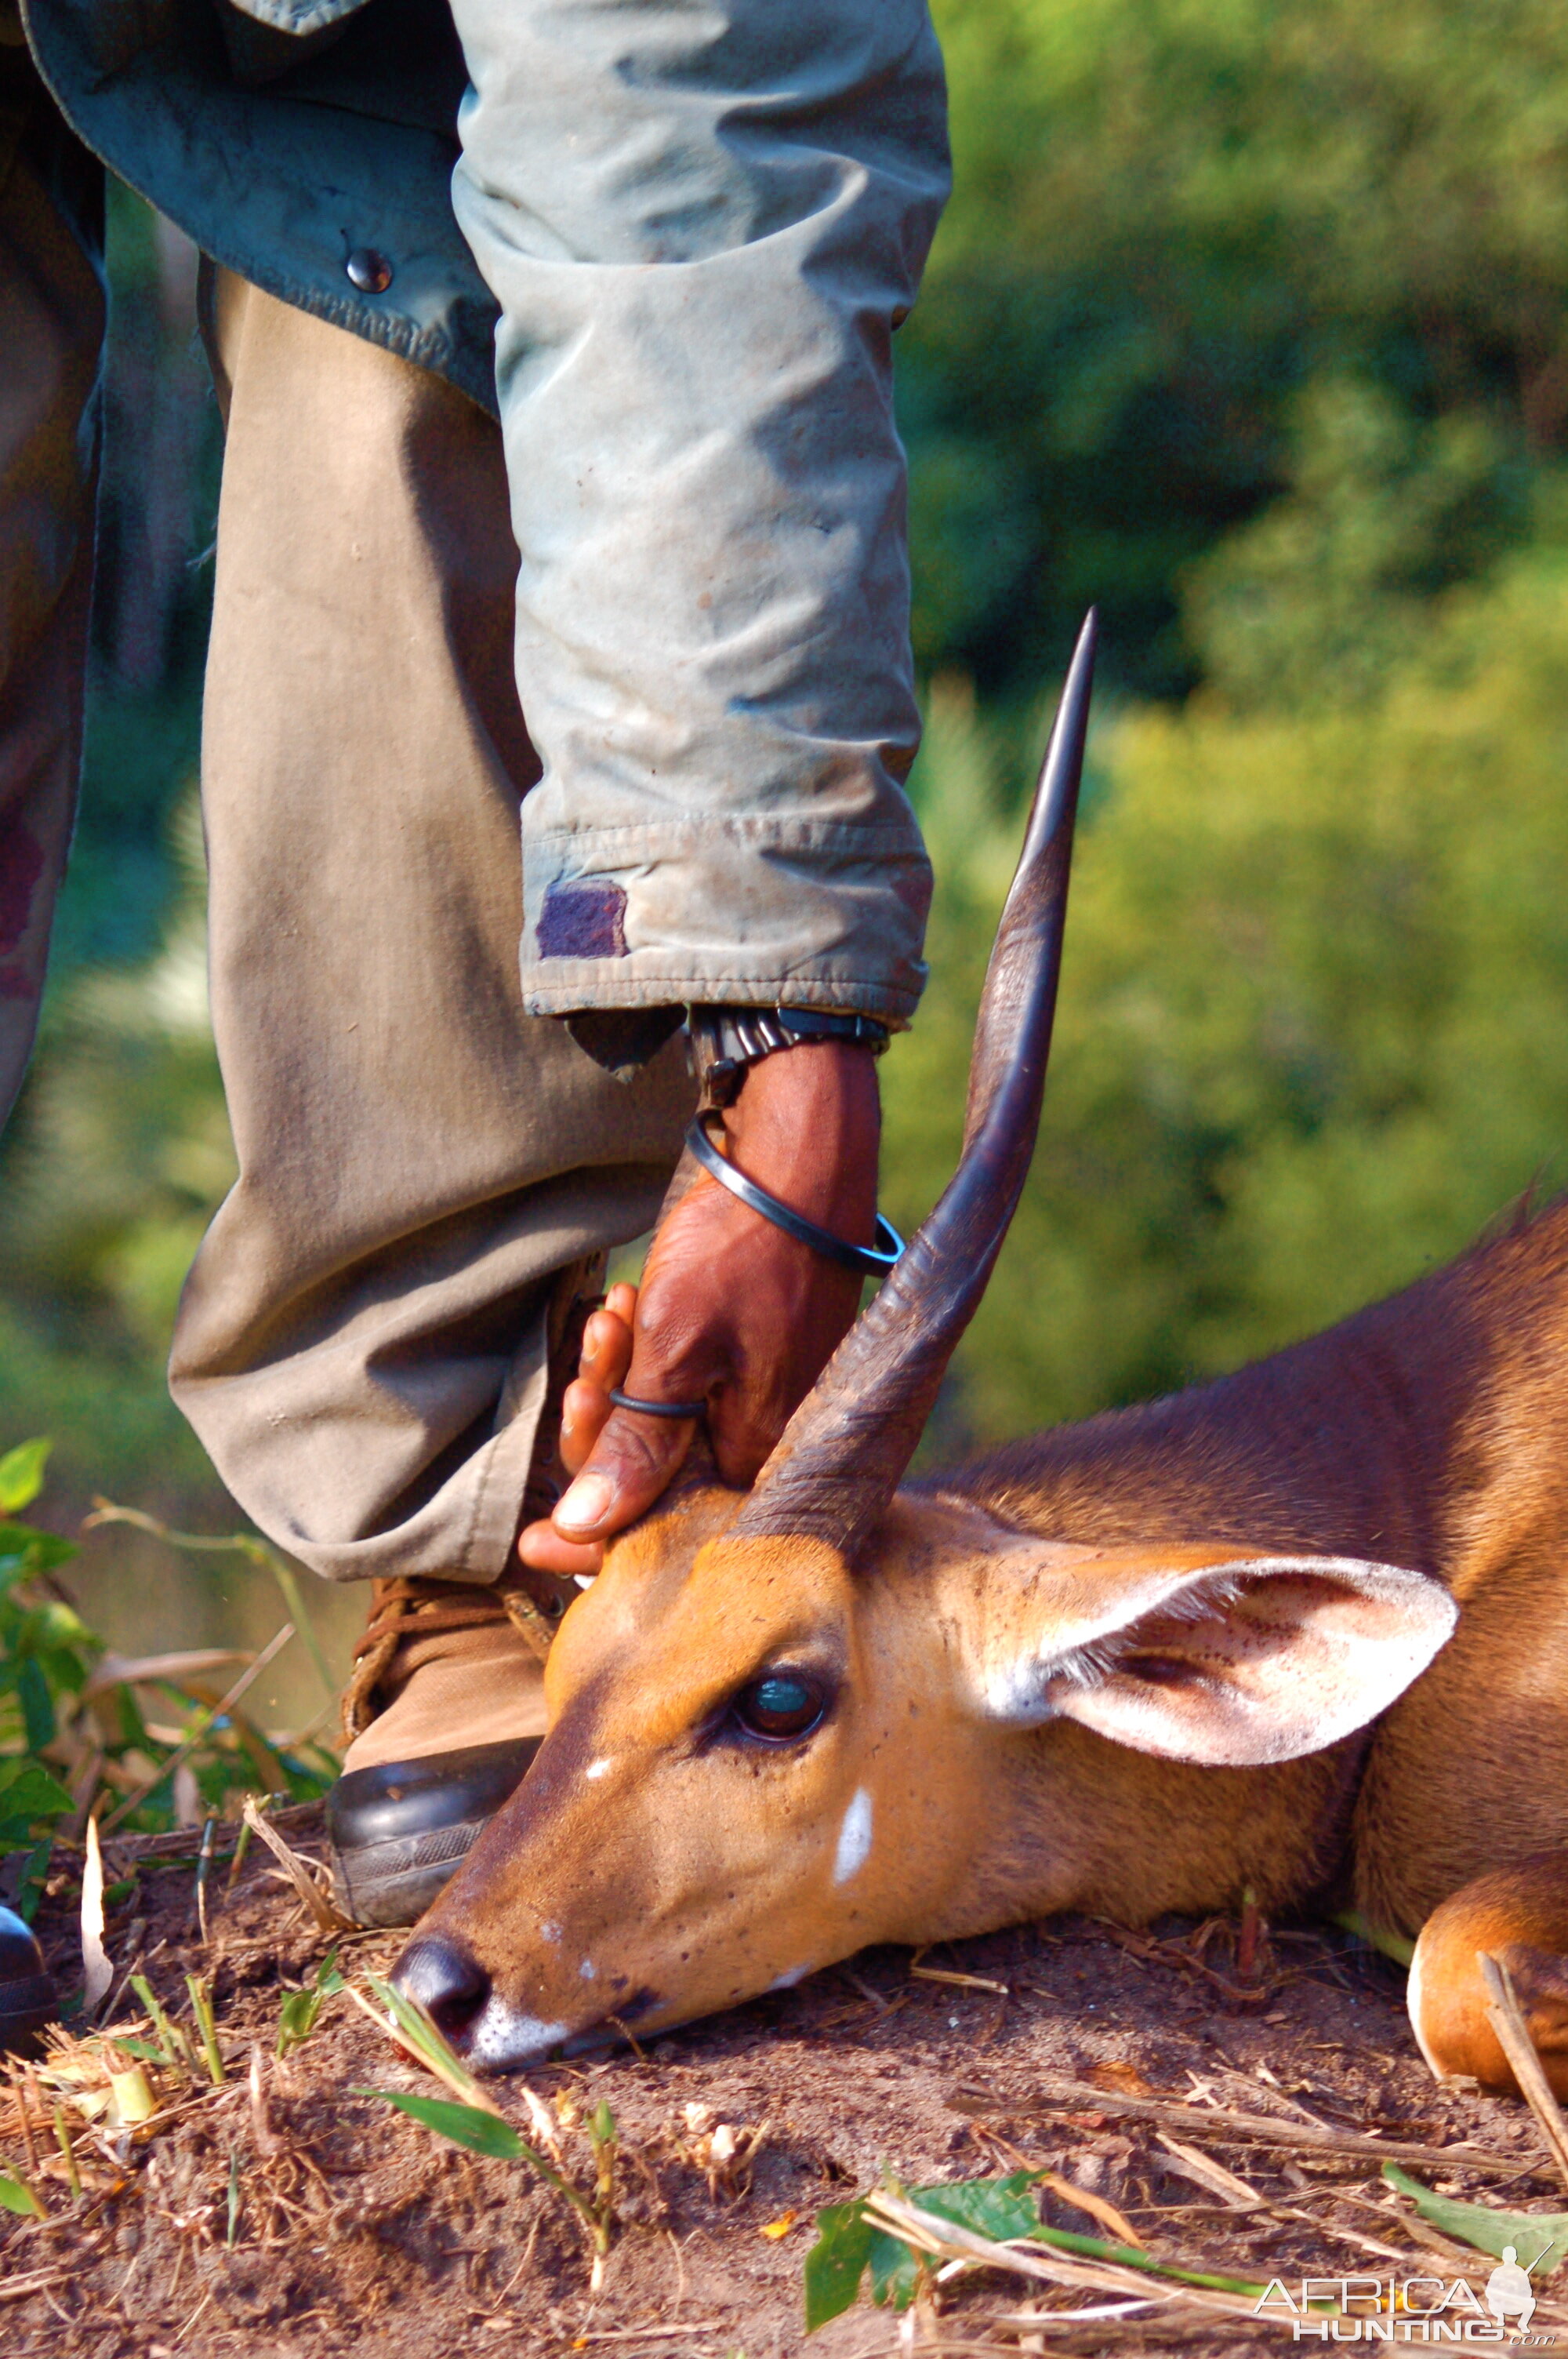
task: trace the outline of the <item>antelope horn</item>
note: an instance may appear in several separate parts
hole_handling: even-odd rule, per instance
[[[973,1050],[961,1161],[953,1180],[788,1425],[730,1533],[731,1538],[802,1533],[821,1538],[849,1556],[881,1516],[908,1466],[955,1347],[980,1300],[1023,1186],[1035,1144],[1056,998],[1074,827],[1086,737],[1098,624],[1092,610],[1078,637],[1036,789],[1022,849],[988,969]]]

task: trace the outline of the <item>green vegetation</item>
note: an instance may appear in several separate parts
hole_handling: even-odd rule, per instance
[[[59,1573],[78,1551],[71,1543],[18,1520],[41,1490],[49,1445],[34,1440],[0,1455],[0,1854],[16,1854],[8,1897],[30,1919],[39,1896],[52,1834],[74,1816],[80,1828],[103,1792],[103,1827],[156,1832],[230,1807],[232,1795],[257,1790],[299,1799],[322,1793],[336,1771],[335,1758],[312,1741],[313,1732],[282,1743],[264,1734],[238,1707],[253,1675],[290,1635],[287,1624],[272,1647],[236,1680],[232,1667],[250,1658],[211,1649],[132,1660],[112,1656],[82,1620]],[[217,2078],[209,2008],[191,1994],[210,2069]],[[221,1669],[222,1693],[208,1682]]]
[[[869,2268],[873,2302],[904,2311],[922,2287],[921,2256],[909,2245],[869,2219],[864,2198],[823,2209],[816,2216],[817,2237],[804,2264],[805,2323],[809,2333],[853,2306]],[[1039,2174],[1024,2169],[1003,2179],[947,2183],[907,2190],[909,2200],[926,2211],[993,2240],[1039,2237],[1041,2224],[1033,2190]]]
[[[1248,2280],[1181,2267],[1140,2247],[1046,2225],[1039,2216],[1033,2190],[1052,2173],[1025,2168],[1003,2178],[943,2183],[908,2190],[889,2173],[882,2187],[852,2201],[827,2208],[816,2214],[817,2239],[804,2260],[803,2288],[806,2332],[811,2332],[853,2306],[868,2271],[872,2302],[902,2311],[935,2287],[937,2261],[957,2259],[959,2265],[1010,2267],[1020,2246],[1041,2248],[1059,2258],[1056,2268],[1034,2269],[1024,2259],[1021,2271],[1087,2290],[1141,2292],[1140,2277],[1221,2298],[1206,2306],[1232,2313],[1259,2302],[1267,2288]],[[946,2237],[948,2229],[959,2232],[956,2245]]]
[[[1271,560],[1292,566],[1336,521],[1319,484],[1325,448],[1360,439],[1372,492],[1398,496],[1397,530],[1380,560],[1380,587],[1420,601],[1529,534],[1533,486],[1561,452],[1568,395],[1563,330],[1568,271],[1568,26],[1546,0],[1455,9],[1438,0],[936,0],[951,85],[957,186],[920,305],[901,337],[902,410],[914,451],[918,647],[931,666],[963,663],[989,692],[1029,695],[1092,599],[1101,602],[1119,676],[1143,695],[1180,693],[1209,671],[1188,588],[1221,543],[1289,503],[1303,529],[1265,538]],[[1336,536],[1333,566],[1355,572],[1357,532],[1374,514]]]
[[[1554,1184],[1568,1139],[1568,924],[1561,886],[1568,852],[1568,553],[1541,543],[1430,614],[1427,643],[1368,701],[1295,712],[1237,712],[1208,692],[1182,710],[1130,708],[1101,727],[1089,818],[1080,839],[1058,1029],[1040,1152],[1011,1239],[963,1355],[964,1386],[949,1417],[990,1436],[1215,1373],[1331,1320],[1450,1255],[1531,1183]],[[931,936],[935,991],[915,1033],[889,1058],[889,1210],[908,1220],[932,1197],[957,1151],[961,1059],[1017,825],[1002,819],[994,731],[961,697],[937,697],[920,789],[944,881]]]
[[[931,1447],[942,1452],[1218,1371],[1329,1320],[1455,1251],[1525,1189],[1557,1184],[1568,1134],[1568,20],[1539,0],[1468,12],[1412,0],[1369,11],[1342,0],[938,0],[952,80],[957,186],[921,304],[900,337],[900,408],[912,451],[916,630],[931,722],[914,786],[938,867],[930,991],[915,1031],[887,1060],[886,1203],[904,1227],[930,1205],[955,1157],[972,1010],[1053,682],[1085,605],[1102,603],[1107,650],[1041,1154],[1002,1266],[940,1406]],[[53,1431],[63,1500],[109,1488],[210,1525],[225,1515],[211,1474],[163,1395],[162,1361],[180,1272],[232,1169],[201,990],[199,850],[188,797],[201,571],[171,603],[162,670],[124,685],[124,628],[107,631],[79,865],[41,1060],[0,1167],[0,1432]],[[149,302],[157,252],[133,206],[118,216],[122,329]],[[116,935],[101,888],[112,873],[141,916]],[[115,515],[135,506],[124,436]],[[189,558],[211,529],[199,501],[189,508]]]
[[[1513,2246],[1521,2266],[1542,2284],[1568,2257],[1568,2214],[1512,2212],[1433,2192],[1393,2163],[1384,2164],[1381,2176],[1390,2186],[1411,2200],[1419,2215],[1447,2236],[1499,2259],[1507,2247]]]
[[[558,2169],[503,2118],[493,2096],[463,2063],[425,2009],[389,1982],[367,1973],[366,1983],[385,2014],[382,2017],[354,1984],[344,1985],[356,2004],[408,2056],[429,2071],[453,2093],[447,2101],[394,2090],[360,2088],[354,2093],[377,2097],[442,2137],[489,2158],[522,2162],[570,2206],[592,2252],[590,2289],[598,2291],[616,2224],[616,2161],[621,2137],[610,2104],[602,2099],[581,2121],[593,2161],[593,2188],[589,2193],[566,2173],[556,2123],[535,2093],[524,2091],[530,2112]],[[560,2121],[579,2119],[575,2103],[557,2101]]]

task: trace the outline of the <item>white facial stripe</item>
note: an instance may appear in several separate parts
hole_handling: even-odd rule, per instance
[[[585,1958],[581,1962],[579,1971],[580,1979],[590,1982],[596,1978],[596,1968],[591,1959]]]
[[[583,1771],[583,1776],[586,1780],[596,1780],[603,1777],[611,1766],[611,1759],[609,1756],[595,1760]]]
[[[869,1789],[861,1787],[854,1795],[846,1811],[838,1839],[833,1870],[833,1882],[837,1886],[851,1880],[861,1869],[871,1851],[872,1835],[872,1802]]]

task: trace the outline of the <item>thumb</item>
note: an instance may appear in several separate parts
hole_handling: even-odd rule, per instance
[[[688,1454],[697,1420],[659,1418],[617,1408],[607,1420],[589,1458],[554,1510],[551,1521],[562,1537],[576,1542],[605,1539],[643,1515],[668,1486]]]

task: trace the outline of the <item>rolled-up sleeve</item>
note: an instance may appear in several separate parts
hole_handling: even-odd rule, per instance
[[[943,69],[924,0],[454,0],[470,79],[453,194],[460,223],[501,310],[496,374],[520,565],[516,655],[519,687],[544,776],[524,800],[524,992],[535,1013],[779,997],[907,1021],[919,995],[929,872],[903,785],[919,737],[909,639],[904,462],[892,412],[891,333],[912,303],[948,182]]]

